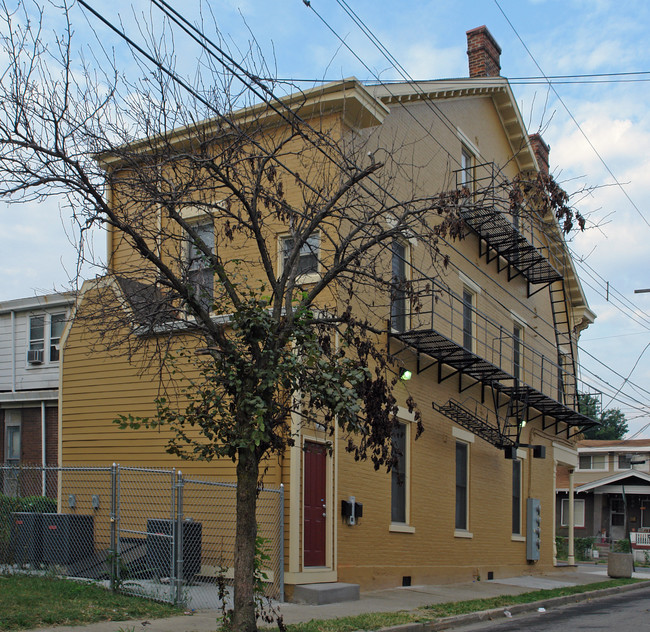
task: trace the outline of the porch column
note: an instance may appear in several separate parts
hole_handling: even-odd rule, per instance
[[[575,565],[574,544],[574,487],[574,468],[569,468],[569,493],[568,502],[569,506],[568,525],[568,565]]]

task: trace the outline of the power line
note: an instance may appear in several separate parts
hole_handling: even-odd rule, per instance
[[[650,228],[650,223],[630,196],[622,185],[591,141],[560,95],[550,82],[547,83],[563,107],[599,160],[629,202],[636,211],[646,225]],[[545,73],[502,8],[498,0],[494,0],[494,2],[528,54],[542,75],[546,78]]]

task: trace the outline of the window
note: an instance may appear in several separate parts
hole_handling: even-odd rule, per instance
[[[44,314],[39,316],[31,316],[29,326],[29,350],[28,359],[30,363],[42,363],[43,359],[43,354],[45,343],[45,318]]]
[[[6,425],[6,461],[9,463],[20,461],[21,441],[21,430],[20,425]]]
[[[65,314],[54,314],[51,316],[50,327],[50,345],[49,358],[50,362],[54,362],[59,361],[60,355],[60,344],[61,338],[65,324]]]
[[[464,531],[468,530],[468,459],[469,445],[463,442],[456,442],[456,492],[455,515],[455,529]]]
[[[407,262],[408,250],[405,244],[397,240],[392,243],[392,275],[391,306],[391,325],[393,330],[400,332],[405,331],[407,326],[407,299],[405,285],[407,278]]]
[[[471,193],[474,189],[474,155],[463,145],[461,149],[461,159],[460,182],[462,188],[468,188]]]
[[[585,503],[584,499],[574,499],[574,526],[581,528],[585,526]],[[569,499],[562,499],[561,508],[561,526],[568,526],[569,514]]]
[[[624,453],[625,454],[617,454],[617,469],[622,470],[627,469],[631,469],[632,467],[631,463],[632,459],[632,455]]]
[[[397,457],[397,461],[393,466],[391,473],[391,522],[396,523],[407,523],[406,503],[407,499],[407,483],[406,479],[407,473],[407,433],[405,424],[400,423],[392,430],[392,448]]]
[[[519,324],[515,322],[513,329],[513,376],[517,380],[522,380],[522,364],[523,360],[522,351],[523,327]]]
[[[471,351],[473,350],[474,338],[474,312],[475,294],[471,290],[464,286],[462,299],[463,309],[463,346],[467,349]]]
[[[188,282],[192,286],[194,295],[197,300],[201,305],[203,309],[211,310],[214,302],[214,276],[206,257],[196,243],[189,239],[188,248]],[[192,227],[199,239],[205,243],[212,251],[214,248],[214,227],[212,221],[196,223]]]
[[[522,461],[518,459],[513,459],[512,464],[513,468],[512,473],[512,533],[517,535],[521,534],[521,501],[522,495],[521,491],[522,483]]]
[[[610,517],[612,526],[624,526],[625,522],[625,503],[622,498],[610,497]]]
[[[579,470],[607,470],[607,454],[579,454]]]
[[[298,258],[296,274],[297,278],[303,277],[304,282],[306,277],[318,274],[319,257],[320,249],[320,237],[319,233],[314,233],[308,237],[304,244],[301,246]],[[282,262],[284,268],[291,254],[294,244],[293,238],[289,237],[281,237]],[[308,278],[305,280],[312,280]]]

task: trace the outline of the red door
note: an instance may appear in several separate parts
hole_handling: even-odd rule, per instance
[[[325,566],[326,560],[325,552],[326,536],[326,510],[325,506],[326,490],[326,449],[324,445],[312,442],[305,442],[304,457],[304,505],[303,509],[304,523],[304,566]]]

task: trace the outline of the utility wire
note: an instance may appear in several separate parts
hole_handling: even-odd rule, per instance
[[[603,166],[612,178],[618,187],[646,225],[650,228],[650,223],[630,196],[622,185],[591,141],[560,95],[550,82],[547,83],[585,140],[591,148]],[[546,78],[546,75],[537,61],[500,5],[499,0],[494,0],[494,2],[503,16],[510,26],[524,48],[541,74]]]

